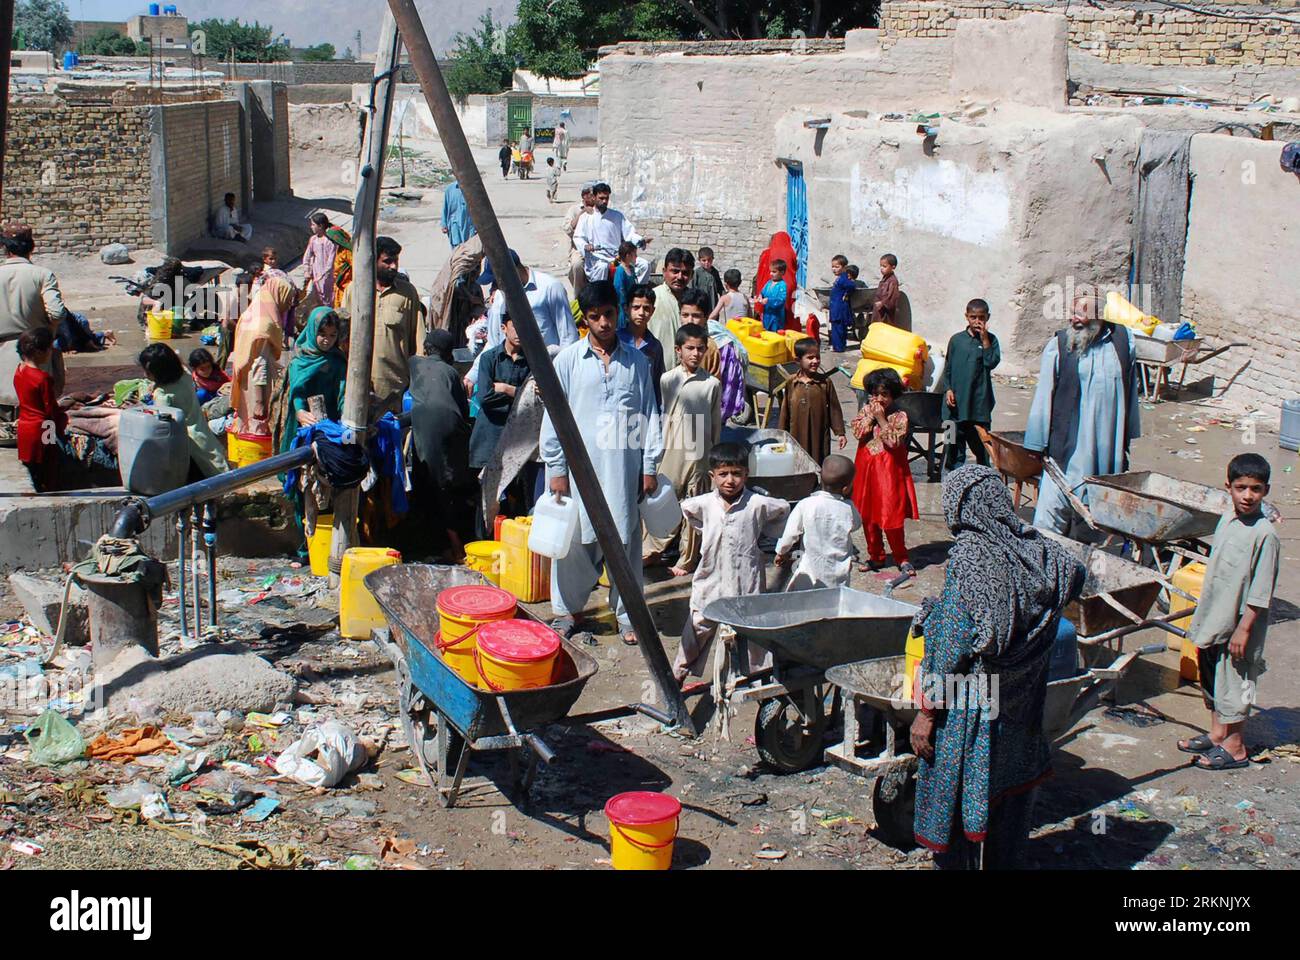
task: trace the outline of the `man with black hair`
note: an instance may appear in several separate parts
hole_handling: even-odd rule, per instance
[[[608,279],[589,283],[579,295],[579,305],[589,332],[587,337],[563,349],[552,361],[618,532],[625,556],[639,582],[642,575],[639,499],[656,491],[659,465],[663,453],[659,413],[647,358],[617,336],[617,295]],[[578,618],[599,578],[603,556],[580,493],[570,484],[568,463],[548,410],[542,421],[539,443],[551,494],[557,498],[574,496],[579,510],[581,534],[563,559],[552,561],[551,598],[556,617],[555,630],[567,635],[578,630]],[[637,642],[623,600],[612,586],[609,599],[625,643],[633,645]]]
[[[650,322],[650,332],[662,343],[675,343],[677,330],[681,324],[680,305],[688,287],[695,268],[695,257],[687,250],[680,248],[672,248],[664,256],[663,272],[664,282],[655,289],[655,311]],[[670,370],[677,365],[677,357],[665,355],[665,369]]]
[[[417,346],[422,345],[424,337],[423,307],[416,289],[398,270],[402,246],[391,237],[381,236],[375,240],[376,264],[376,296],[374,322],[374,347],[371,371],[371,389],[379,405],[379,412],[401,412],[403,395],[409,384],[409,359],[417,354]],[[355,284],[348,286],[340,311],[351,318]]]
[[[32,227],[22,222],[6,222],[0,232],[5,250],[5,258],[0,264],[0,419],[12,420],[19,403],[12,380],[20,361],[14,342],[26,331],[43,328],[56,335],[61,322],[71,315],[64,303],[54,272],[30,262],[35,245]],[[64,370],[61,353],[54,349],[42,370],[50,375],[56,397],[64,390]]]
[[[588,281],[611,280],[611,269],[621,243],[628,240],[643,249],[653,238],[640,236],[634,227],[621,212],[609,208],[611,189],[607,183],[600,182],[592,186],[594,208],[582,215],[573,235],[573,243],[576,251],[583,255],[585,273]],[[638,277],[638,282],[644,282],[644,277]]]

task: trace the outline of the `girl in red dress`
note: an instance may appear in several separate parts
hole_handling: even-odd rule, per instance
[[[46,327],[25,332],[18,340],[17,347],[21,362],[14,376],[14,386],[19,405],[16,433],[20,461],[26,465],[37,493],[56,488],[63,456],[58,440],[63,436],[67,422],[66,415],[58,406],[52,379],[41,367],[49,363],[54,345],[53,335]]]
[[[909,428],[907,414],[895,408],[894,402],[903,392],[903,384],[896,370],[885,368],[868,374],[864,386],[869,401],[850,425],[859,443],[856,459],[853,500],[861,515],[866,535],[869,561],[861,570],[877,570],[886,565],[882,531],[901,573],[914,577],[916,571],[909,561],[904,538],[904,521],[919,518],[918,501],[908,462],[907,443]]]

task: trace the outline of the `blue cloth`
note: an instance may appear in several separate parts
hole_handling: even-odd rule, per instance
[[[406,474],[402,446],[402,430],[395,416],[391,412],[386,414],[372,426],[368,440],[368,452],[372,466],[378,476],[390,479],[392,508],[396,514],[405,514],[409,508],[406,492]],[[339,421],[323,420],[312,425],[300,427],[293,438],[292,450],[320,439],[336,444],[343,444],[344,427]],[[300,467],[286,472],[284,483],[284,491],[292,495],[296,490]]]
[[[662,345],[658,339],[647,330],[640,345],[636,344],[634,335],[630,331],[624,330],[618,330],[618,336],[621,341],[634,349],[638,349],[650,362],[656,403],[662,410],[662,401],[660,380],[665,371],[665,355]]]
[[[762,320],[764,329],[770,332],[780,332],[785,328],[786,314],[786,303],[788,295],[788,289],[785,281],[772,280],[765,285],[762,291],[762,295],[765,300]]]
[[[637,283],[635,276],[631,273],[620,263],[615,272],[614,283],[618,301],[618,328],[621,333],[628,325],[629,319],[630,297],[631,290]]]
[[[849,277],[847,273],[841,273],[832,284],[829,303],[829,314],[830,328],[829,335],[832,352],[842,352],[846,349],[848,331],[852,321],[851,297],[856,288],[856,282]]]
[[[470,217],[469,210],[462,191],[458,183],[453,181],[446,188],[444,192],[441,226],[447,230],[450,245],[453,249],[459,246],[475,235],[477,231]]]

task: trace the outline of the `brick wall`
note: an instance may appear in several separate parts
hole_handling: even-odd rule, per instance
[[[291,192],[290,157],[289,99],[287,86],[281,84],[276,84],[273,91],[274,117],[273,115],[274,131],[275,193],[277,197],[288,196]]]
[[[1013,4],[991,0],[944,0],[940,2],[884,1],[880,17],[882,45],[887,46],[901,37],[944,37],[952,33],[959,18],[1010,19],[1032,11],[1064,13],[1068,19],[1071,45],[1112,63],[1137,63],[1155,65],[1227,65],[1252,64],[1271,66],[1300,65],[1300,25],[1268,20],[1241,21],[1200,15],[1138,2],[1127,4],[1107,4],[1105,9],[1054,0],[1030,0]],[[1295,0],[1282,0],[1270,6],[1231,5],[1210,1],[1210,5],[1229,13],[1258,14],[1277,13],[1277,7],[1295,8]]]
[[[740,270],[742,277],[742,290],[748,293],[760,253],[768,246],[773,229],[759,220],[736,220],[717,217],[696,217],[683,216],[665,219],[645,218],[634,220],[635,226],[643,236],[652,236],[653,243],[648,252],[661,271],[665,252],[675,247],[687,248],[694,256],[702,246],[711,247],[715,253],[715,267],[722,273],[733,268]]]
[[[31,104],[16,102],[10,105],[6,150],[3,207],[4,217],[24,220],[32,224],[42,250],[66,252],[94,251],[109,243],[122,242],[135,247],[151,244],[150,195],[150,132],[148,108],[109,105]]]
[[[157,239],[168,251],[179,250],[208,232],[208,218],[221,202],[226,191],[242,196],[242,148],[239,104],[233,100],[212,103],[161,106],[166,174],[166,235]]]

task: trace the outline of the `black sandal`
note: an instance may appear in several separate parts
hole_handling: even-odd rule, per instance
[[[1190,739],[1185,742],[1177,742],[1176,746],[1179,751],[1192,754],[1202,755],[1212,750],[1217,745],[1210,738],[1208,734],[1202,734]]]
[[[1191,762],[1192,766],[1205,770],[1216,771],[1244,768],[1249,766],[1249,758],[1239,760],[1231,756],[1221,745],[1217,745],[1209,751]]]

